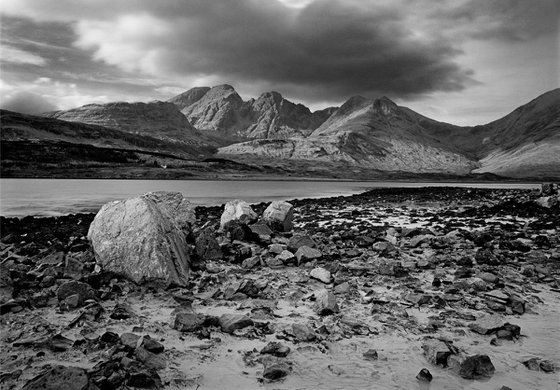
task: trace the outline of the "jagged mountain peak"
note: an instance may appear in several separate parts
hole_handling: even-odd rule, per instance
[[[284,99],[282,95],[278,92],[274,91],[268,91],[270,92],[265,92],[261,94],[257,100],[263,100],[272,101],[276,104],[280,104]]]
[[[182,110],[187,107],[193,104],[202,98],[210,89],[210,87],[194,87],[168,100],[168,102],[175,104],[180,110]]]
[[[388,98],[384,96],[382,97],[374,100],[373,104],[373,108],[376,113],[381,114],[386,116],[389,115],[395,114],[398,108],[397,104]]]

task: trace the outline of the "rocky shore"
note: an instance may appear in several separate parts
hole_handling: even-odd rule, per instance
[[[354,196],[250,205],[235,201],[221,207],[189,207],[188,203],[171,195],[149,195],[106,207],[98,214],[79,214],[49,218],[1,218],[0,321],[0,388],[5,389],[135,389],[317,388],[488,389],[551,389],[558,385],[560,324],[560,212],[558,186],[544,185],[541,193],[519,190],[448,188],[376,189]],[[101,217],[104,212],[120,213],[119,206],[128,211],[147,208],[142,217],[147,226],[163,226],[149,233],[160,240],[130,238],[117,257],[106,244],[132,226],[116,226],[116,217]]]

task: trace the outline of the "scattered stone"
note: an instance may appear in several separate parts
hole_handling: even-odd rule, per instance
[[[535,202],[538,206],[549,209],[555,207],[559,202],[558,197],[556,196],[544,196],[546,197],[541,197],[536,199]]]
[[[317,336],[315,332],[306,325],[302,324],[298,324],[296,323],[292,325],[292,331],[296,339],[300,341],[312,341],[316,340]]]
[[[250,205],[246,202],[241,200],[233,200],[225,204],[224,211],[221,217],[220,222],[220,229],[224,229],[229,222],[235,221],[246,225],[255,222],[257,219],[257,214],[253,210]]]
[[[320,267],[319,267],[312,269],[309,276],[320,281],[326,284],[330,284],[332,281],[332,276],[330,272],[324,268]]]
[[[92,299],[96,299],[96,293],[93,289],[89,284],[73,280],[64,283],[60,286],[57,292],[57,297],[61,304],[69,298],[72,298],[72,302],[67,305],[71,308],[81,307],[87,300]]]
[[[497,282],[498,281],[498,277],[495,274],[487,272],[483,272],[479,274],[478,273],[478,277],[487,283],[493,284]]]
[[[487,355],[480,354],[467,357],[460,366],[459,373],[460,376],[465,379],[474,379],[487,378],[492,376],[495,372],[495,368],[490,359]]]
[[[130,350],[135,350],[138,346],[139,341],[141,338],[140,336],[133,333],[125,333],[121,334],[120,339],[121,344],[122,344]]]
[[[64,277],[76,280],[80,280],[83,275],[83,270],[84,266],[82,262],[73,257],[69,255],[65,258]]]
[[[159,354],[163,352],[165,348],[162,344],[148,336],[144,336],[144,337],[142,341],[141,346],[148,351],[155,354]]]
[[[273,232],[267,225],[263,223],[258,222],[256,223],[248,226],[251,232],[254,236],[258,237],[258,241],[262,243],[266,243],[270,242]]]
[[[274,244],[269,245],[268,250],[270,253],[275,254],[281,254],[284,250],[284,246],[280,244],[276,243]],[[293,257],[293,254],[292,255]]]
[[[424,354],[429,362],[434,365],[440,365],[447,368],[448,362],[447,364],[448,358],[455,352],[450,349],[448,344],[442,341],[438,340],[427,340],[422,346]]]
[[[218,241],[216,239],[214,229],[207,227],[200,232],[195,241],[195,252],[198,257],[199,258],[206,261],[209,260],[217,260],[222,258],[223,254],[219,245]]]
[[[536,371],[542,371],[547,373],[551,373],[555,372],[556,368],[553,362],[551,361],[542,359],[535,357],[523,362],[523,363],[529,370]]]
[[[282,252],[275,258],[281,261],[284,264],[294,263],[296,259],[293,253],[287,250],[282,250]]]
[[[418,235],[412,238],[410,241],[409,245],[414,248],[420,246],[421,244],[430,242],[431,240],[434,236],[429,234],[425,235]]]
[[[364,353],[363,356],[366,360],[378,360],[378,352],[374,349],[370,349]]]
[[[253,326],[255,322],[248,317],[244,315],[236,314],[223,314],[219,319],[219,324],[223,332],[232,334],[235,330],[242,329],[249,326]]]
[[[429,370],[425,368],[422,368],[418,374],[417,373],[416,379],[423,382],[431,382],[433,378],[433,377]]]
[[[336,296],[332,292],[325,289],[314,291],[314,295],[316,300],[313,308],[316,313],[321,316],[333,314],[339,312],[339,308],[336,300]]]
[[[272,229],[283,232],[288,232],[292,230],[293,226],[293,205],[287,202],[283,201],[273,201],[265,210],[263,214],[263,219]]]
[[[193,332],[197,331],[201,329],[205,321],[205,315],[189,312],[181,312],[176,315],[174,322],[173,328],[181,332]]]
[[[495,254],[489,249],[483,248],[479,248],[481,249],[478,249],[475,255],[475,259],[478,265],[487,265],[496,266],[500,264],[500,263]]]
[[[288,242],[287,247],[288,250],[293,253],[296,253],[299,248],[303,246],[307,246],[308,247],[313,248],[317,247],[315,242],[310,236],[301,234],[297,234],[293,236],[292,236]]]
[[[270,342],[259,352],[262,354],[268,354],[279,357],[286,357],[290,352],[290,348],[278,342]]]
[[[508,302],[509,297],[510,296],[506,294],[499,290],[493,290],[484,294],[485,297],[490,300],[494,301],[498,303],[505,304]]]
[[[322,257],[322,253],[318,250],[305,245],[304,245],[300,247],[299,247],[295,254],[295,255],[297,259],[298,265],[318,259]]]
[[[289,366],[285,363],[278,363],[265,367],[263,374],[264,378],[270,381],[273,381],[281,379],[285,377],[289,374],[291,370]]]
[[[261,260],[259,256],[254,256],[243,260],[242,265],[242,267],[249,270],[255,268],[259,263],[260,265]]]
[[[154,353],[150,352],[141,346],[136,348],[135,353],[136,358],[146,366],[147,368],[157,370],[161,370],[166,368],[167,364],[166,360],[162,357]]]
[[[118,303],[114,308],[110,314],[109,317],[113,319],[120,320],[122,320],[130,318],[134,316],[135,315],[130,306],[126,305],[127,304]]]

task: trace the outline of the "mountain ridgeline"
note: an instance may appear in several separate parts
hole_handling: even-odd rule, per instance
[[[265,92],[255,99],[244,101],[231,85],[193,88],[164,102],[91,104],[68,110],[46,113],[41,116],[28,116],[2,110],[2,141],[13,143],[3,145],[3,151],[17,160],[17,154],[8,147],[28,142],[24,145],[60,142],[77,150],[81,147],[111,149],[143,154],[151,152],[182,160],[203,161],[230,161],[225,165],[261,172],[273,171],[277,174],[344,177],[348,174],[360,172],[360,178],[377,178],[380,172],[389,177],[398,177],[402,174],[442,176],[489,175],[525,179],[560,178],[560,88],[547,92],[502,118],[484,125],[463,127],[436,121],[397,104],[386,97],[372,99],[359,96],[351,97],[341,106],[313,112],[303,105],[291,102],[276,92]],[[48,153],[49,148],[42,148],[40,153]],[[13,167],[18,161],[10,160]],[[182,164],[183,170],[189,165]]]

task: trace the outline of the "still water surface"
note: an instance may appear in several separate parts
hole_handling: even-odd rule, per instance
[[[91,179],[0,179],[0,216],[23,216],[27,215],[50,216],[81,212],[96,212],[104,203],[114,200],[124,199],[153,191],[177,191],[182,193],[195,205],[219,205],[233,199],[242,199],[250,203],[267,202],[275,200],[286,200],[298,198],[312,198],[329,197],[359,193],[369,188],[397,187],[450,186],[499,188],[536,188],[540,185],[527,183],[444,183],[410,182],[352,182],[330,181],[226,181],[204,180],[116,180]]]

